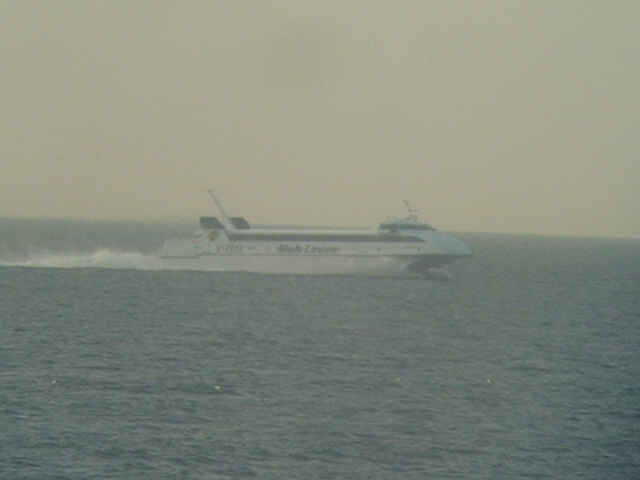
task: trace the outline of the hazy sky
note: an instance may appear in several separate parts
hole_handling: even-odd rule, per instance
[[[229,211],[257,223],[373,226],[387,217],[405,215],[402,199],[408,199],[423,219],[444,230],[640,237],[640,4],[637,0],[443,1],[181,1],[17,1],[0,0],[0,216],[168,219],[192,219],[215,210],[205,190],[213,187]]]

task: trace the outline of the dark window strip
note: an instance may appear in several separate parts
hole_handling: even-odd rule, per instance
[[[286,241],[297,242],[351,242],[374,243],[424,243],[425,241],[417,237],[410,236],[382,235],[356,235],[316,234],[285,234],[255,233],[251,234],[233,233],[228,233],[227,235],[230,241],[278,241],[282,242]]]

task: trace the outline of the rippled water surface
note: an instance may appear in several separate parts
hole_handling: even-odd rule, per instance
[[[514,479],[627,479],[640,477],[640,241],[630,240],[481,235],[458,235],[473,248],[476,256],[452,266],[453,281],[402,279],[169,272],[155,269],[153,254],[170,226],[2,221],[0,244],[0,478],[298,479],[302,478],[351,479]]]

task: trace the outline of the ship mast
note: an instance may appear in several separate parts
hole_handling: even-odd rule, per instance
[[[409,215],[408,214],[408,219],[415,221],[419,220],[418,219],[416,210],[412,209],[408,201],[405,198],[404,202],[407,208]]]
[[[216,204],[220,212],[224,218],[226,225],[226,227],[230,230],[236,230],[236,228],[227,213],[220,201],[217,198],[211,189],[208,190],[208,191],[210,195]]]

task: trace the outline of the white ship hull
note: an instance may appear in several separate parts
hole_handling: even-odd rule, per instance
[[[454,259],[450,256],[417,256],[353,255],[310,255],[228,254],[212,254],[193,256],[161,256],[164,268],[178,270],[188,270],[222,272],[240,272],[327,275],[392,276],[423,275],[427,273],[430,268],[441,268]],[[417,266],[421,261],[425,265],[421,267]],[[416,265],[412,270],[411,265]]]
[[[409,273],[407,267],[413,262],[410,258],[388,257],[357,256],[288,257],[273,255],[210,255],[201,257],[181,258],[163,258],[163,263],[166,269],[209,271],[216,272],[242,272],[321,275],[350,275],[373,276],[401,276]]]
[[[421,241],[375,241],[375,235],[349,236],[357,241],[309,242],[285,242],[278,240],[276,234],[274,241],[231,241],[226,235],[216,232],[214,241],[210,240],[206,231],[189,240],[167,240],[160,257],[166,269],[230,272],[354,275],[381,276],[425,275],[432,268],[441,268],[458,258],[471,255],[467,247],[457,239],[434,231],[422,235]]]

